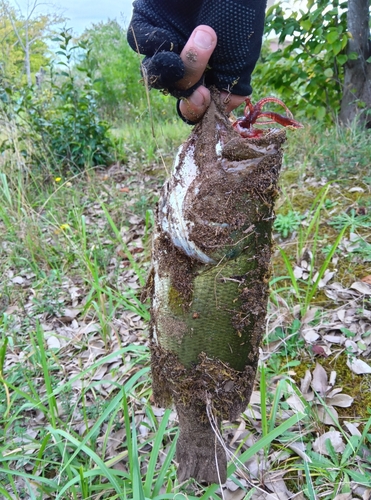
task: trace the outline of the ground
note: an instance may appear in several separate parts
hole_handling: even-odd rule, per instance
[[[265,340],[261,346],[260,365],[251,402],[241,419],[223,424],[223,440],[238,459],[231,460],[225,487],[177,483],[174,456],[177,417],[174,411],[157,408],[152,401],[149,367],[148,335],[149,307],[139,299],[149,270],[152,211],[175,150],[168,151],[166,157],[150,159],[138,150],[126,163],[76,176],[59,177],[17,170],[3,162],[0,189],[0,238],[1,242],[0,335],[0,493],[3,498],[132,498],[132,491],[141,491],[141,498],[169,498],[282,499],[286,498],[369,499],[371,495],[371,361],[371,244],[370,240],[371,216],[370,138],[365,133],[336,129],[324,131],[308,125],[303,131],[292,132],[286,148],[277,213],[283,215],[275,227],[275,242]]]

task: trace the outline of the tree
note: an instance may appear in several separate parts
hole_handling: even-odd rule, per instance
[[[307,9],[292,11],[277,4],[268,9],[266,21],[266,34],[274,32],[278,35],[279,50],[273,52],[266,48],[263,52],[261,64],[257,68],[255,81],[260,81],[260,90],[265,93],[273,88],[292,109],[296,110],[296,115],[304,114],[322,120],[330,121],[336,119],[342,109],[341,118],[345,121],[349,121],[361,110],[361,116],[366,116],[366,111],[371,108],[370,89],[369,50],[368,43],[369,29],[368,25],[369,9],[368,0],[351,0],[347,1],[331,0],[307,0]],[[363,76],[356,77],[357,72],[362,72]]]
[[[25,15],[11,7],[6,0],[1,0],[0,6],[1,10],[2,24],[5,29],[5,35],[4,40],[9,42],[7,44],[8,50],[10,47],[9,40],[19,56],[22,53],[22,60],[28,85],[32,84],[32,73],[39,69],[41,64],[37,67],[32,63],[36,60],[45,64],[48,60],[46,55],[48,51],[47,45],[44,40],[51,35],[53,26],[62,22],[64,19],[57,14],[38,14],[37,11],[42,4],[37,0],[27,4],[27,10]]]
[[[371,47],[369,22],[370,18],[369,0],[348,0],[348,7],[347,18],[348,30],[351,36],[348,43],[348,54],[357,54],[357,59],[349,58],[345,64],[344,90],[341,104],[340,119],[343,123],[348,123],[354,120],[358,116],[360,121],[365,124],[368,128],[371,128]]]

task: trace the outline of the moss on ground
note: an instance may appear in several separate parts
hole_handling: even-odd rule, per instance
[[[347,365],[347,356],[344,352],[339,355],[335,354],[327,358],[315,358],[307,353],[306,357],[302,351],[303,357],[299,366],[295,367],[295,375],[292,377],[299,386],[301,381],[304,377],[306,370],[313,371],[317,362],[322,365],[329,377],[332,370],[336,372],[336,377],[335,388],[342,388],[342,392],[354,398],[352,405],[346,408],[335,407],[341,420],[355,420],[358,422],[363,422],[370,418],[371,408],[371,374],[361,375],[354,374]]]

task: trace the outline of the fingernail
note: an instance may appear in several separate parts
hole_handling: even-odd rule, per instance
[[[213,38],[212,37],[209,33],[202,30],[197,30],[194,37],[194,42],[199,48],[206,49],[210,48],[213,42]]]
[[[195,106],[200,107],[204,105],[205,101],[203,94],[196,89],[190,97],[189,99]]]

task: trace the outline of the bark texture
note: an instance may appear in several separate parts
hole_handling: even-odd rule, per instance
[[[347,19],[348,29],[352,37],[348,43],[348,53],[354,52],[358,55],[357,59],[348,61],[345,66],[344,88],[340,114],[340,121],[347,125],[356,119],[362,124],[369,128],[371,127],[371,63],[366,61],[371,55],[371,49],[369,19],[370,19],[369,12],[370,7],[369,0],[348,0],[348,6]]]
[[[210,482],[226,481],[226,455],[210,424],[210,414],[215,418],[216,426],[224,419],[235,420],[245,408],[252,392],[261,338],[264,331],[271,252],[271,233],[274,216],[274,202],[277,192],[277,182],[282,160],[281,144],[285,141],[285,130],[272,129],[258,139],[242,139],[231,126],[226,116],[216,103],[215,99],[203,119],[180,149],[172,176],[164,186],[157,210],[152,259],[153,271],[148,287],[152,298],[152,317],[151,340],[153,387],[155,400],[162,406],[174,401],[179,415],[180,437],[177,445],[178,473],[180,480],[192,477],[199,481]]]

